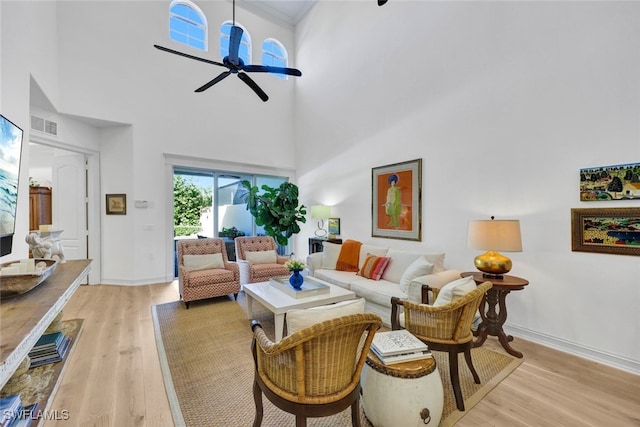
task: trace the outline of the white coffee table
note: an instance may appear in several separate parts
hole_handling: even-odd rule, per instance
[[[275,340],[279,342],[282,338],[286,312],[291,309],[307,308],[349,300],[355,298],[355,293],[346,289],[324,282],[330,289],[328,293],[302,298],[297,298],[290,296],[274,287],[267,282],[260,282],[242,285],[247,297],[247,314],[250,319],[253,318],[252,308],[253,300],[256,300],[274,314],[275,332]]]

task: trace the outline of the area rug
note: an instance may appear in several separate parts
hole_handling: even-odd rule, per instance
[[[227,297],[192,302],[188,310],[178,301],[153,306],[152,310],[157,344],[166,389],[176,426],[196,427],[205,425],[243,427],[252,425],[255,411],[252,392],[254,370],[250,347],[252,337],[250,321],[246,316],[244,293],[240,293],[237,302]],[[523,360],[481,347],[472,350],[474,364],[482,380],[480,386],[474,383],[462,357],[460,361],[460,377],[466,409],[470,409],[516,368]],[[445,401],[442,419],[440,426],[452,426],[466,413],[457,411],[449,380],[447,357],[446,353],[433,352],[443,383]],[[295,426],[295,419],[293,415],[281,411],[264,398],[264,413],[263,426]],[[350,409],[331,417],[308,419],[308,425],[315,427],[351,426]],[[273,336],[274,327],[272,314],[258,304],[253,304],[253,316],[260,321],[268,335]],[[372,427],[361,412],[362,426]]]

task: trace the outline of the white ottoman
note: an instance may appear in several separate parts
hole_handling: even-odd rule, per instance
[[[389,365],[383,364],[374,354],[370,352],[361,375],[362,397],[362,404],[365,415],[375,427],[415,427],[427,425],[438,427],[441,419],[444,400],[442,382],[434,359],[432,358]]]

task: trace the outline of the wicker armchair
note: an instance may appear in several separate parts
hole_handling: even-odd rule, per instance
[[[296,416],[296,427],[306,426],[306,417],[322,417],[332,415],[351,407],[352,426],[360,426],[359,407],[360,389],[360,376],[374,335],[381,325],[381,317],[371,313],[360,313],[340,317],[321,322],[300,330],[274,344],[266,335],[260,324],[254,320],[251,325],[254,335],[252,350],[255,363],[255,376],[253,389],[256,412],[253,427],[261,426],[263,416],[262,393],[277,407]],[[366,339],[361,347],[361,339],[365,333]]]
[[[391,298],[392,308],[391,321],[392,329],[401,329],[398,306],[404,306],[404,327],[428,345],[431,350],[449,352],[450,376],[457,407],[460,411],[464,411],[464,403],[460,386],[458,367],[458,353],[464,353],[465,359],[476,383],[480,385],[480,379],[472,363],[471,352],[473,345],[473,335],[471,329],[471,325],[484,295],[493,286],[491,282],[484,282],[472,291],[446,305],[440,306],[432,306],[424,304],[417,304],[407,301],[400,300],[396,297]]]
[[[272,251],[276,251],[277,247],[274,238],[270,236],[253,236],[249,237],[236,237],[235,241],[236,251],[236,256],[240,269],[240,281],[242,285],[249,283],[268,281],[271,277],[291,275],[289,271],[283,264],[290,258],[282,256],[276,256],[275,263],[264,263],[258,264],[247,261],[247,252]]]
[[[239,269],[236,263],[228,261],[224,240],[218,238],[203,238],[205,239],[182,240],[177,242],[178,273],[179,281],[179,293],[188,310],[190,301],[209,298],[231,294],[236,298],[240,288],[240,279]],[[184,264],[184,255],[204,255],[220,253],[225,268],[209,268],[190,271]]]

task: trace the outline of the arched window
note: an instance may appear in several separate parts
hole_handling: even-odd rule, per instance
[[[287,67],[288,61],[288,57],[287,52],[283,45],[278,40],[271,38],[264,40],[262,47],[262,65],[281,67]],[[276,76],[283,79],[287,79],[287,75],[283,74],[273,74]]]
[[[251,64],[251,41],[250,36],[246,29],[236,22],[236,26],[243,28],[243,33],[239,49],[239,58],[241,58],[245,64]],[[220,53],[221,59],[229,55],[229,43],[231,27],[233,25],[231,21],[227,21],[221,25],[220,32]]]
[[[170,38],[176,41],[193,47],[203,51],[207,51],[207,24],[206,17],[198,7],[189,0],[175,0],[171,2],[169,23],[170,31]]]

